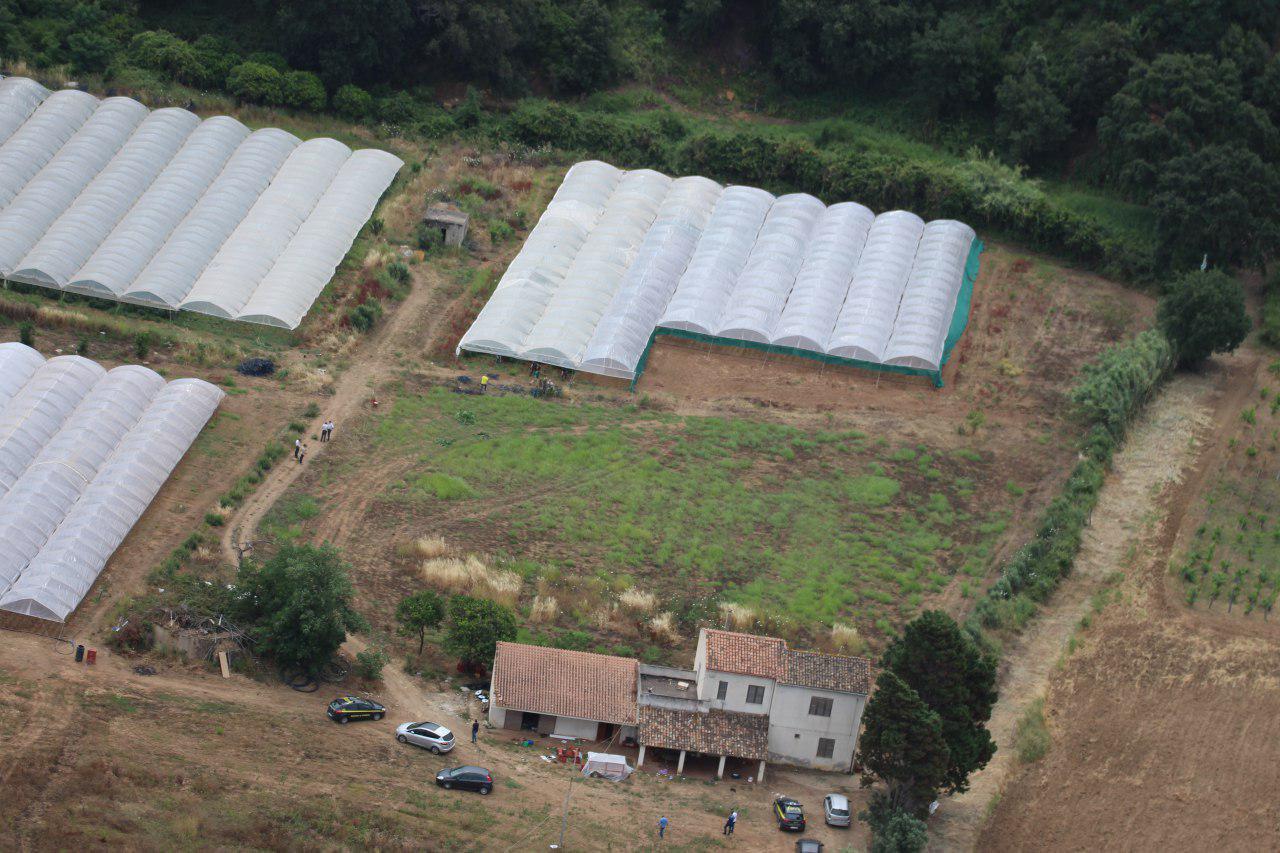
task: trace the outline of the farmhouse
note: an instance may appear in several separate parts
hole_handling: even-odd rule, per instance
[[[634,737],[640,746],[636,764],[643,765],[649,748],[678,752],[677,772],[683,772],[686,758],[694,754],[718,758],[717,777],[723,776],[728,758],[758,764],[753,776],[762,781],[768,761],[842,772],[851,768],[862,714],[870,688],[869,659],[791,650],[782,639],[711,629],[701,630],[692,670],[641,664],[634,659],[500,642],[494,665],[490,718],[493,725],[510,729],[531,728],[545,734],[596,739]]]
[[[634,740],[636,735],[638,662],[633,659],[499,641],[492,674],[489,719],[494,726],[513,730],[530,729],[546,735],[607,741],[617,735],[620,741]]]

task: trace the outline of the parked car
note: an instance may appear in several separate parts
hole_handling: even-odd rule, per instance
[[[489,771],[484,768],[473,766],[460,766],[440,771],[436,776],[437,785],[446,789],[454,788],[477,791],[483,795],[489,794],[493,786],[493,780]]]
[[[824,815],[826,823],[831,826],[842,827],[849,827],[851,823],[851,817],[848,799],[843,794],[833,793],[825,797],[823,803]]]
[[[337,723],[344,724],[353,719],[370,719],[381,720],[386,712],[384,706],[370,700],[352,696],[336,697],[328,706],[327,711],[328,716]]]
[[[823,853],[824,847],[823,843],[814,839],[809,839],[803,838],[797,840],[795,844],[796,853]]]
[[[804,831],[806,824],[802,805],[797,801],[788,797],[778,797],[774,803],[774,813],[780,830],[793,831]]]
[[[409,743],[429,750],[434,754],[447,753],[455,747],[455,737],[449,729],[434,723],[425,722],[410,722],[399,725],[396,730],[396,739],[401,743]]]

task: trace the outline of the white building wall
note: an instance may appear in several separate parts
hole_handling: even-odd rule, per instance
[[[579,738],[589,740],[595,740],[598,733],[599,725],[597,721],[587,720],[563,716],[557,716],[554,734],[559,736]]]
[[[699,698],[709,702],[711,708],[728,711],[759,714],[769,714],[774,697],[775,683],[772,679],[761,677],[718,672],[713,670],[706,670],[701,676],[699,687]],[[758,704],[749,704],[747,700],[748,686],[759,686],[764,688],[763,701]],[[717,699],[720,681],[729,682],[725,700]]]
[[[851,766],[861,719],[867,696],[780,684],[775,691],[770,716],[769,744],[770,760],[823,769],[846,772]],[[811,700],[814,696],[833,699],[831,717],[809,714]],[[831,758],[817,758],[818,738],[831,738],[836,742]]]

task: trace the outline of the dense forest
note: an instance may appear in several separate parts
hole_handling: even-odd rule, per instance
[[[1124,277],[1150,279],[1209,260],[1210,265],[1264,267],[1280,246],[1280,60],[1275,55],[1280,3],[1237,0],[1058,0],[1008,0],[996,4],[957,0],[228,0],[200,3],[69,0],[0,0],[0,58],[118,81],[148,71],[197,89],[219,89],[248,102],[339,113],[430,136],[485,123],[493,105],[513,105],[497,134],[610,157],[623,165],[706,170],[722,179],[749,180],[958,216]],[[634,80],[655,87],[707,72],[762,92],[756,103],[793,105],[808,118],[870,104],[878,120],[933,148],[967,156],[967,169],[944,175],[910,157],[873,157],[836,133],[796,149],[773,137],[705,135],[670,114],[647,123],[615,118],[612,124],[578,108],[584,96]],[[1156,236],[1148,248],[1033,196],[1035,183],[1007,180],[1022,175],[1094,188],[1152,212]],[[446,113],[439,108],[441,85],[474,85],[470,99]]]

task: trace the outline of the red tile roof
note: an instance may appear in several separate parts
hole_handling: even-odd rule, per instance
[[[492,674],[491,701],[498,707],[522,711],[629,725],[637,723],[637,697],[638,661],[634,659],[499,641]]]
[[[783,655],[783,671],[779,683],[841,692],[869,694],[871,681],[870,660],[864,657],[849,657],[786,649]]]
[[[782,670],[782,657],[786,642],[781,639],[706,628],[706,669],[714,671],[778,679]]]
[[[686,750],[712,755],[729,755],[734,757],[759,760],[768,758],[769,717],[765,715],[711,710],[707,712],[687,711],[645,705],[640,707],[639,742],[647,746]]]

